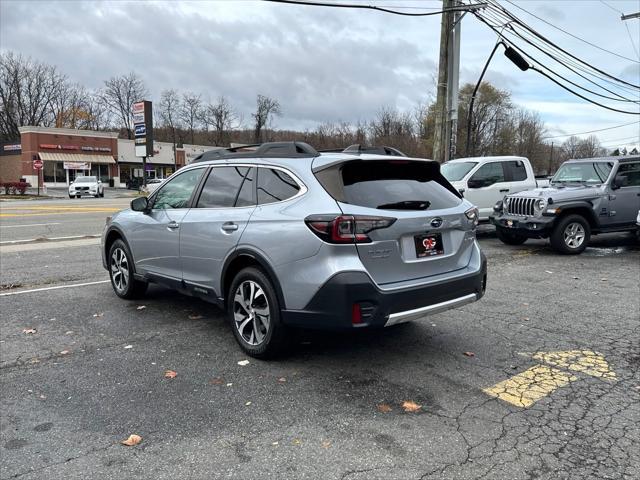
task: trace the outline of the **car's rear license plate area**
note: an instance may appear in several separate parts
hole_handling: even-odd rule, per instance
[[[431,234],[423,234],[414,236],[414,239],[417,257],[419,258],[435,256],[444,254],[443,242],[441,233],[435,233]]]

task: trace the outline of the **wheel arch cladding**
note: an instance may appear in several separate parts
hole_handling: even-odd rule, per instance
[[[222,271],[221,280],[221,293],[223,296],[222,302],[226,307],[226,300],[228,296],[228,292],[235,276],[243,269],[249,267],[255,267],[261,270],[271,282],[274,288],[281,309],[285,309],[285,305],[284,296],[277,276],[269,264],[262,256],[255,252],[250,250],[241,250],[235,252],[226,260]]]
[[[588,223],[591,229],[597,228],[599,224],[596,217],[592,207],[585,204],[573,204],[575,205],[560,206],[561,211],[557,218],[556,223],[567,216],[572,215],[578,215],[583,217]]]

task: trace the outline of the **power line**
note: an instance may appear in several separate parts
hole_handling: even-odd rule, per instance
[[[449,8],[445,11],[441,10],[432,12],[410,13],[391,9],[380,6],[356,4],[332,3],[312,1],[292,0],[262,0],[265,1],[275,3],[289,4],[303,6],[316,6],[340,8],[359,9],[365,9],[404,16],[411,16],[420,17],[438,15],[448,12],[463,11],[469,11],[469,7],[474,7],[474,4],[467,5],[460,7],[455,7]]]
[[[543,70],[529,64],[529,68],[544,76],[568,92],[588,102],[605,109],[619,113],[634,115],[640,115],[640,112],[632,112],[618,109],[605,105],[587,97],[566,86]],[[477,18],[483,22],[501,38],[502,38],[508,42],[509,40],[482,16],[474,12]],[[548,67],[544,67],[552,74],[564,79],[564,78],[549,68]]]
[[[602,89],[617,96],[618,98],[611,97],[594,91],[580,85],[556,72],[552,73],[561,78],[568,83],[587,92],[605,99],[614,101],[630,103],[640,103],[640,100],[633,100],[623,96],[618,93],[613,91],[586,77],[565,64],[556,57],[538,46],[514,31],[508,29],[506,33],[511,33],[516,36],[554,60],[561,65],[575,74]],[[540,61],[527,52],[525,52],[530,59],[536,63],[543,65]],[[547,66],[546,68],[551,71]]]
[[[623,124],[605,128],[588,131],[572,133],[570,134],[558,135],[545,137],[540,140],[552,139],[566,137],[574,136],[593,133],[615,129],[636,124],[640,127],[640,122],[635,121]]]
[[[574,55],[556,44],[525,23],[508,10],[494,0],[486,0],[501,10],[513,21],[517,23],[522,27],[528,30],[540,39],[578,61],[598,72],[621,83],[623,83],[632,87],[640,89],[640,86],[628,82],[612,75],[596,67]]]
[[[603,51],[616,56],[623,59],[631,61],[636,63],[640,63],[640,61],[629,58],[612,51],[608,50],[597,45],[573,34],[567,31],[562,28],[555,25],[540,17],[509,0],[505,0],[505,1],[528,14],[535,18],[577,40]]]

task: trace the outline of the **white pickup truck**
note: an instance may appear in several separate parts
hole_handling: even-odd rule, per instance
[[[508,156],[492,156],[490,157],[475,157],[455,159],[445,163],[441,169],[443,176],[456,188],[462,193],[465,198],[478,207],[480,220],[488,220],[489,216],[493,214],[493,206],[507,195],[535,188],[548,186],[548,180],[536,180],[530,161],[526,157]]]

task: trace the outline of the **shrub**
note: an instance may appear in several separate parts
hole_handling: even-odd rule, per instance
[[[9,195],[10,194],[18,194],[23,195],[26,191],[31,185],[26,182],[0,182],[0,188],[4,188],[5,194]]]

